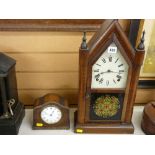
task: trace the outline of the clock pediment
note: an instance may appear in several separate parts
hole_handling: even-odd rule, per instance
[[[106,20],[102,25],[100,29],[92,38],[88,43],[88,47],[89,51],[88,58],[90,63],[92,59],[92,63],[94,63],[102,54],[111,43],[114,42],[119,49],[123,56],[129,65],[129,62],[131,65],[134,64],[135,52],[134,48],[132,46],[129,41],[127,37],[117,20]]]

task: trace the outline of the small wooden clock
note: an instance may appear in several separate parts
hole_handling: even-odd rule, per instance
[[[79,67],[80,71],[79,76],[79,97],[78,110],[75,114],[75,132],[78,133],[134,133],[134,128],[131,121],[133,110],[133,105],[135,100],[136,90],[137,85],[139,76],[140,68],[142,64],[144,56],[144,34],[140,44],[136,50],[132,47],[127,37],[119,24],[117,20],[105,20],[100,29],[92,38],[87,45],[86,40],[86,33],[84,33],[83,41],[81,45],[79,59]]]
[[[33,117],[33,129],[69,129],[70,127],[69,113],[69,109],[67,100],[62,97],[59,96],[55,94],[48,94],[40,98],[36,99],[34,106]]]

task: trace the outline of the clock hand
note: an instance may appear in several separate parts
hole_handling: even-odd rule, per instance
[[[113,71],[110,70],[108,70],[104,72],[99,73],[102,74],[107,73],[111,73]]]
[[[109,73],[107,71],[106,72],[102,72],[99,74]]]
[[[119,73],[121,72],[117,72],[111,71],[111,73]]]
[[[108,71],[102,72],[99,74],[110,73],[117,73],[121,74],[121,72],[115,72],[110,70],[106,70]]]
[[[101,74],[108,73],[112,73],[114,71],[108,70],[104,72],[99,73]]]
[[[54,112],[53,110],[50,114],[50,116],[52,116]]]
[[[125,72],[126,71],[120,72],[111,71],[111,73],[117,73],[121,74]]]

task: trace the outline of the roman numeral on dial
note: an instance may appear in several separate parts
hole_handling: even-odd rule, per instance
[[[94,72],[99,72],[99,69],[95,69],[97,70],[94,70]]]
[[[109,56],[109,62],[112,62],[112,56]]]
[[[123,73],[125,71],[123,70],[119,70],[119,73]]]
[[[115,76],[119,79],[123,78],[119,75]]]
[[[96,75],[95,76],[96,81],[99,81],[100,74],[98,74]]]
[[[98,66],[102,66],[100,64],[96,64]]]
[[[119,75],[115,76],[119,79],[117,79],[118,83],[120,81],[122,77]]]
[[[103,83],[103,79],[102,77],[99,81],[99,84],[102,84]]]
[[[105,63],[106,63],[106,61],[103,57],[102,61]]]
[[[120,65],[117,66],[119,67],[124,66],[122,65],[124,64],[120,64]]]
[[[116,61],[115,62],[116,64],[119,59],[118,57]]]
[[[109,80],[107,80],[106,83],[107,87],[109,84]]]
[[[116,85],[116,82],[113,78],[113,81]]]

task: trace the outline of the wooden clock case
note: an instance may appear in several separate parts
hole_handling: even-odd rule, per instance
[[[70,127],[69,110],[69,108],[68,101],[62,97],[59,96],[55,94],[48,94],[44,96],[35,100],[33,115],[33,129],[69,129]],[[57,107],[61,110],[62,114],[62,118],[61,119],[58,123],[54,124],[48,124],[46,123],[42,120],[40,115],[42,110],[46,107],[50,106],[48,105],[53,105]]]
[[[155,102],[151,102],[149,103],[144,107],[142,120],[141,124],[142,130],[143,130],[145,134],[150,135],[155,135]]]
[[[144,54],[144,48],[140,45],[138,49],[135,50],[131,45],[127,37],[119,24],[117,20],[105,20],[100,29],[92,38],[86,45],[86,39],[84,36],[79,53],[79,95],[78,110],[75,114],[75,132],[78,133],[133,133],[134,129],[133,125],[131,121],[133,110],[133,105],[135,100],[136,90],[137,85],[141,66],[143,62]],[[128,73],[128,77],[126,87],[125,89],[91,89],[92,67],[93,65],[108,47],[113,41],[120,51],[122,55],[128,64],[129,68]],[[122,112],[120,120],[91,120],[89,115],[90,111],[91,93],[120,93],[124,94],[124,99],[122,105],[123,105]]]

